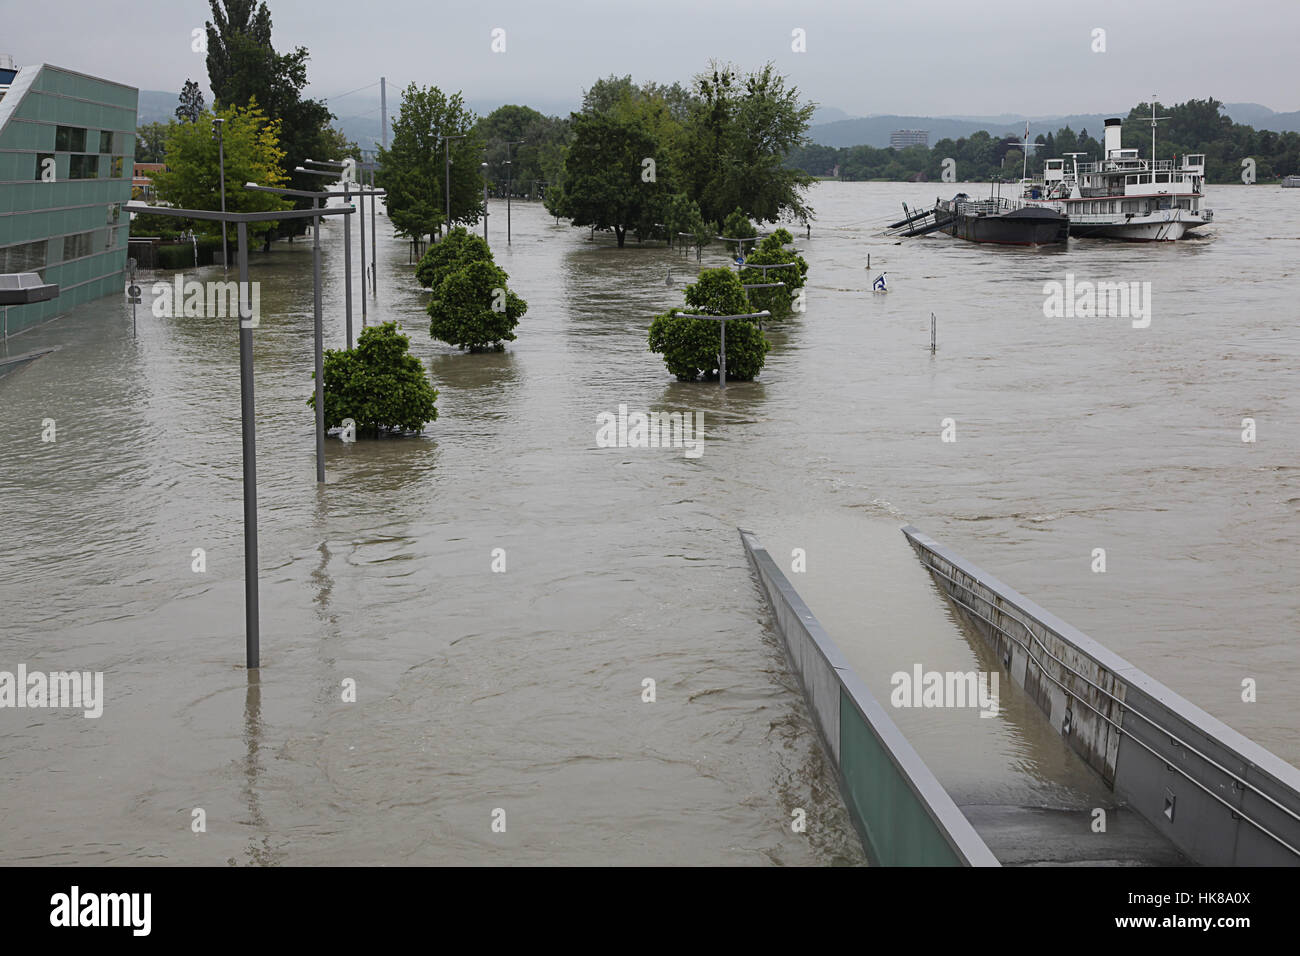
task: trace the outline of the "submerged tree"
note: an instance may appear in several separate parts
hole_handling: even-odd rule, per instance
[[[395,321],[363,329],[353,350],[326,350],[323,367],[324,417],[326,428],[340,427],[345,419],[352,419],[359,434],[377,435],[381,430],[419,432],[427,422],[437,419],[436,400],[438,395],[418,357],[409,354],[409,338],[400,332]],[[315,408],[315,395],[306,402]]]
[[[685,288],[685,296],[688,307],[681,316],[670,311],[653,318],[648,337],[649,350],[663,355],[668,369],[679,381],[693,381],[701,377],[716,378],[719,371],[719,354],[721,350],[721,321],[692,318],[689,313],[713,315],[743,315],[753,311],[739,278],[730,269],[720,268],[701,271],[697,282]],[[762,369],[770,345],[754,320],[736,319],[727,322],[726,359],[728,380],[753,380]]]
[[[765,237],[745,259],[745,268],[740,270],[739,277],[742,284],[763,284],[777,282],[784,283],[782,288],[748,289],[750,302],[755,311],[767,310],[775,317],[788,316],[799,290],[805,285],[808,268],[807,262],[793,250],[783,247],[793,242],[792,234],[782,228]],[[752,268],[761,265],[771,266],[787,264],[788,268],[766,269]]]

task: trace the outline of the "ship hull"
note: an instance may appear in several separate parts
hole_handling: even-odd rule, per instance
[[[1037,207],[1057,210],[1069,216],[1069,235],[1076,238],[1104,238],[1138,242],[1161,241],[1174,241],[1185,238],[1196,230],[1207,225],[1210,220],[1197,212],[1184,209],[1162,210],[1145,214],[1096,214],[1071,213],[1072,202],[1057,201]]]
[[[1039,207],[1027,207],[991,215],[956,214],[944,230],[954,237],[977,243],[1030,246],[1066,243],[1069,232],[1069,220],[1064,214]]]

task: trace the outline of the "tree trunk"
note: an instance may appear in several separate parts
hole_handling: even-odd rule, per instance
[[[622,226],[614,226],[617,239],[617,245],[619,248],[623,248],[625,239],[626,229]]]

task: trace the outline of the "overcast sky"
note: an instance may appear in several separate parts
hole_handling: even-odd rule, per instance
[[[576,103],[584,89],[600,76],[631,73],[636,80],[686,81],[715,57],[753,68],[771,59],[810,100],[857,115],[888,113],[927,115],[1056,115],[1124,109],[1156,92],[1165,104],[1210,95],[1226,102],[1258,102],[1282,112],[1300,109],[1300,2],[1293,0],[1091,0],[1084,2],[993,0],[550,0],[448,3],[442,0],[270,0],[275,48],[308,47],[310,95],[329,98],[340,117],[348,112],[344,93],[387,75],[393,114],[401,87],[411,81],[464,92],[467,100],[549,104]],[[77,0],[31,3],[5,0],[0,49],[21,64],[43,61],[148,89],[178,90],[188,76],[207,84],[203,54],[191,52],[191,31],[212,17],[207,0],[137,0],[124,4]],[[492,30],[505,30],[505,53],[492,53]],[[806,31],[806,52],[792,52],[792,31]],[[1093,53],[1094,29],[1105,29],[1105,52]]]

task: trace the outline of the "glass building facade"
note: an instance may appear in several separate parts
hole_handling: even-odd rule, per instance
[[[105,294],[123,293],[130,216],[124,208],[131,195],[138,91],[134,88],[45,64],[1,71],[0,80],[0,273],[38,272],[45,282],[59,285],[59,296],[48,301],[8,307],[6,323],[9,336]]]

